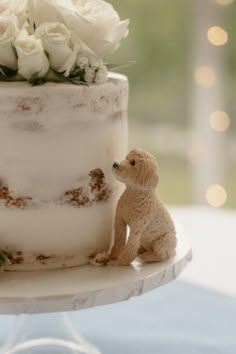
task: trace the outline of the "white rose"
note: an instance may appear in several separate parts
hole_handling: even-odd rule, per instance
[[[26,13],[28,4],[28,0],[0,0],[0,14],[5,15],[12,16],[12,15],[17,17],[19,27],[21,28],[26,21],[27,17],[26,18]]]
[[[19,32],[19,31],[17,27],[17,21],[16,17],[12,16],[0,15],[0,65],[2,65],[12,69],[15,70],[17,69],[17,60],[13,46],[15,39]]]
[[[58,23],[46,23],[42,24],[36,29],[35,33],[35,37],[41,39],[44,48],[48,55],[49,59],[50,67],[56,71],[61,73],[63,72],[65,76],[68,76],[75,64],[77,56],[79,49],[79,45],[74,45],[72,41],[71,31],[67,29],[65,25],[57,22]]]
[[[29,0],[29,14],[28,14],[31,24],[36,24],[36,26],[46,22],[62,22],[88,47],[97,55],[103,59],[110,55],[119,45],[120,41],[127,36],[128,30],[129,20],[121,21],[118,14],[111,5],[102,0]]]
[[[32,75],[37,73],[40,78],[44,77],[47,73],[49,69],[49,63],[46,55],[43,48],[42,43],[40,39],[36,39],[33,35],[29,35],[24,27],[16,39],[16,48],[18,56],[18,71],[24,78],[29,79]]]

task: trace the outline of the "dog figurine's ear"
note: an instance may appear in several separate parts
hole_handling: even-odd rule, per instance
[[[152,166],[152,177],[150,183],[151,183],[151,187],[154,189],[156,188],[159,182],[159,177],[157,168],[157,164],[155,162],[155,166],[153,163]]]
[[[154,189],[157,187],[159,180],[159,176],[157,170],[157,163],[155,159],[150,159],[150,160],[146,162],[148,162],[148,166],[150,179],[149,184],[150,182],[149,186]]]
[[[157,187],[159,180],[159,178],[157,170],[157,164],[155,158],[146,158],[146,159],[142,161],[142,166],[138,180],[139,180],[140,185],[146,188],[150,188],[154,189]]]

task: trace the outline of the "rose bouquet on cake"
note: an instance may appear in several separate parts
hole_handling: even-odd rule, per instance
[[[119,47],[120,41],[128,35],[129,20],[121,21],[119,16],[112,6],[103,0],[0,0],[0,81],[27,81],[34,85],[41,84],[45,82],[68,82],[89,85],[93,83],[98,84],[106,82],[108,69],[107,58]]]

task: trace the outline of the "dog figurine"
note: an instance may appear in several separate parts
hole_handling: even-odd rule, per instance
[[[175,226],[169,213],[158,197],[155,190],[157,186],[159,179],[157,168],[157,163],[155,157],[149,153],[140,149],[135,149],[128,154],[125,160],[118,163],[116,161],[113,165],[113,173],[118,181],[125,183],[126,187],[117,204],[114,229],[115,233],[113,246],[110,252],[99,253],[91,260],[91,264],[98,265],[112,264],[128,266],[137,256],[144,262],[160,262],[165,261],[174,256],[177,243]],[[127,241],[127,225],[130,229],[130,233]]]

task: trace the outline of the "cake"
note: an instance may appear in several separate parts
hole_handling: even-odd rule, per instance
[[[118,74],[107,74],[105,59],[127,33],[128,21],[121,21],[112,6],[100,0],[68,0],[68,8],[61,5],[62,0],[33,0],[23,1],[13,0],[1,10],[0,21],[0,198],[0,261],[6,270],[45,270],[82,265],[87,263],[91,255],[109,248],[113,233],[114,214],[118,198],[122,192],[122,185],[116,182],[112,174],[113,161],[123,159],[126,154],[128,135],[127,131],[128,81],[125,76]],[[85,23],[75,25],[72,19],[79,13],[96,34],[96,43],[86,36]]]

